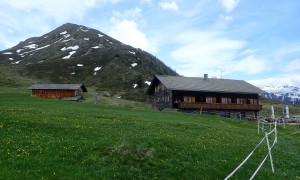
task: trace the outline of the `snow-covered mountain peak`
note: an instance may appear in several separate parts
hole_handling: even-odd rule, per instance
[[[267,86],[260,88],[266,92],[263,96],[270,99],[278,100],[282,102],[287,103],[298,105],[300,105],[300,91],[298,87],[287,85],[283,85],[285,86]]]

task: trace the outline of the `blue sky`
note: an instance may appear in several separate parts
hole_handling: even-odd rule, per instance
[[[275,0],[151,0],[51,0],[28,0],[24,1],[16,0],[0,0],[0,51],[15,45],[21,41],[33,36],[40,36],[68,22],[82,25],[97,29],[124,43],[150,52],[180,74],[186,76],[197,76],[201,77],[206,73],[211,77],[233,79],[244,79],[258,86],[275,85],[291,85],[300,86],[300,1],[290,0],[281,1]]]

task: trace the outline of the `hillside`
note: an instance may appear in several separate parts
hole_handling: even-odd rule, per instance
[[[9,49],[0,52],[0,63],[1,67],[6,69],[7,72],[14,75],[9,78],[13,79],[16,77],[22,77],[26,79],[30,82],[34,79],[39,82],[64,83],[83,83],[87,86],[95,87],[101,91],[106,91],[128,99],[141,100],[145,98],[143,95],[149,83],[155,74],[178,75],[177,73],[167,66],[160,60],[146,51],[134,48],[108,36],[100,31],[87,27],[79,25],[67,23],[50,32],[39,37],[33,37],[21,42],[17,45]],[[9,84],[9,86],[16,86],[16,84]]]
[[[253,149],[262,138],[262,134],[258,135],[256,122],[225,118],[209,115],[194,115],[182,113],[167,113],[138,108],[102,105],[95,105],[91,103],[80,103],[33,98],[26,94],[0,93],[0,134],[1,138],[0,149],[0,179],[121,179],[125,177],[129,179],[224,179]],[[268,159],[255,178],[260,179],[299,179],[300,144],[298,126],[289,126],[285,128],[278,126],[278,142],[271,151],[276,173],[272,173]],[[236,179],[248,179],[253,173],[267,152],[266,144],[263,144],[244,166],[231,178]]]
[[[267,117],[267,118],[271,117],[271,106],[275,107],[274,108],[274,113],[275,117],[283,117],[283,107],[284,109],[287,105],[289,107],[289,111],[290,117],[296,116],[300,116],[300,107],[298,106],[287,103],[283,103],[277,100],[273,100],[268,98],[263,98],[259,100],[261,101],[259,102],[263,105],[263,109],[260,112],[260,116],[263,117]]]

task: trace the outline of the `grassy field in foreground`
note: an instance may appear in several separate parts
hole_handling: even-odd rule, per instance
[[[239,120],[207,115],[195,115],[180,113],[156,112],[149,109],[138,109],[127,106],[115,106],[87,103],[68,102],[57,100],[50,100],[34,98],[27,94],[15,93],[0,93],[0,179],[224,179],[253,149],[262,138],[262,134],[257,135],[257,123],[252,121]],[[278,129],[278,142],[272,150],[273,159],[276,173],[272,173],[269,160],[262,166],[255,179],[300,179],[300,126],[289,126],[284,129],[281,125]],[[267,152],[266,145],[264,142],[240,171],[234,175],[232,179],[249,179]],[[274,141],[272,136],[269,141]]]

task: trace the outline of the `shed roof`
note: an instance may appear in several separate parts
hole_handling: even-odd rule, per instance
[[[171,76],[161,75],[156,75],[147,91],[147,94],[153,94],[154,89],[155,83],[156,85],[159,81],[160,82],[168,89],[172,90],[193,91],[211,92],[228,93],[251,94],[259,94],[265,92],[263,91],[257,87],[243,80],[218,79],[214,78],[210,78],[204,79],[206,78],[192,77]]]
[[[87,92],[87,89],[84,84],[47,84],[37,83],[39,84],[34,84],[30,87],[27,89],[36,89],[43,90],[41,89],[45,90],[47,89],[56,90],[77,90],[81,88],[84,92]]]

